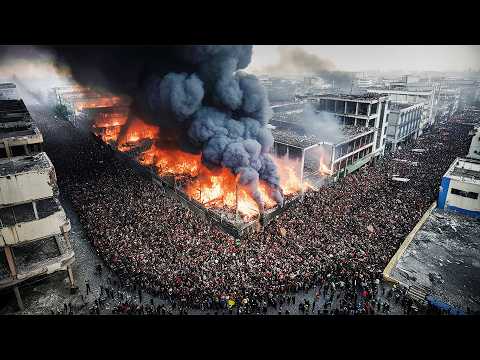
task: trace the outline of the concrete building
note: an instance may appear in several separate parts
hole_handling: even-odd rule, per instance
[[[312,104],[317,114],[324,112],[329,113],[337,124],[334,138],[327,139],[319,134],[314,134],[305,127],[305,115],[303,109],[306,103],[285,105],[282,112],[280,107],[274,108],[274,115],[270,122],[273,127],[272,132],[274,139],[273,153],[277,156],[286,156],[291,159],[297,159],[299,164],[301,179],[320,184],[326,182],[322,180],[317,182],[315,178],[327,176],[332,180],[336,180],[353,172],[384,153],[386,126],[386,120],[388,112],[388,96],[370,95],[318,95],[313,98],[309,97],[308,102]]]
[[[438,208],[443,209],[476,218],[480,218],[480,160],[463,158],[457,158],[450,167],[443,177],[442,180],[438,197]]]
[[[420,125],[424,103],[409,104],[403,103],[397,103],[391,102],[389,109],[389,114],[386,142],[386,150],[395,152],[399,144],[417,139],[420,130]]]
[[[31,117],[22,100],[0,100],[0,131],[3,152],[0,161],[0,290],[13,287],[19,307],[24,308],[18,287],[30,279],[46,275],[61,270],[67,270],[72,288],[74,281],[70,266],[74,260],[74,252],[68,236],[70,229],[70,223],[58,200],[59,195],[54,167],[46,154],[41,152],[42,136],[32,121]]]
[[[397,87],[391,86],[387,88],[373,88],[367,89],[367,93],[388,94],[389,98],[392,102],[409,104],[416,103],[424,103],[422,117],[420,124],[420,136],[423,129],[430,126],[434,123],[436,113],[435,109],[436,103],[436,99],[439,88],[437,85],[424,87],[411,84],[412,85],[399,86]]]
[[[31,117],[23,101],[21,100],[0,100],[0,158],[6,158],[36,154],[42,151],[42,147],[43,137],[38,128],[33,122]]]
[[[12,83],[0,83],[0,100],[14,100],[18,99],[18,95],[16,87],[16,85]]]
[[[344,94],[338,95],[321,95],[317,96],[317,103],[316,107],[318,111],[323,111],[334,114],[341,126],[353,126],[368,129],[369,131],[373,130],[373,140],[371,152],[373,158],[384,155],[390,100],[387,95],[379,94],[360,94],[358,95]]]

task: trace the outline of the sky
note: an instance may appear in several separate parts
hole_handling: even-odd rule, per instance
[[[260,72],[263,67],[277,63],[279,59],[278,46],[285,46],[298,47],[323,59],[328,59],[334,63],[337,70],[348,71],[364,71],[371,70],[390,71],[394,70],[409,71],[462,71],[470,69],[475,70],[480,70],[480,45],[474,45],[255,45],[253,49],[252,62],[247,70],[254,72]]]

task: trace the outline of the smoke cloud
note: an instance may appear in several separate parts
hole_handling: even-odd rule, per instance
[[[256,77],[241,71],[250,64],[252,53],[252,45],[205,45],[199,46],[125,47],[66,46],[47,48],[56,55],[56,66],[68,66],[74,79],[82,85],[109,91],[118,95],[127,95],[134,99],[133,110],[144,119],[177,134],[178,142],[185,151],[202,152],[202,161],[210,168],[222,166],[227,167],[238,176],[239,183],[247,188],[262,210],[264,205],[258,187],[259,179],[270,184],[271,195],[279,204],[283,203],[276,166],[268,154],[273,143],[273,137],[267,126],[272,114],[265,90]]]
[[[16,84],[19,97],[23,99],[26,104],[45,104],[49,103],[48,90],[57,86],[65,86],[73,84],[69,73],[68,68],[57,65],[54,57],[51,52],[31,46],[0,46],[0,82],[11,82]]]
[[[303,120],[300,124],[306,134],[312,134],[319,138],[322,141],[337,143],[343,136],[341,129],[341,127],[333,114],[323,111],[317,112],[311,103],[307,103],[304,108],[303,116],[304,116]]]
[[[330,60],[321,58],[314,54],[309,53],[299,47],[280,46],[278,49],[280,56],[279,62],[273,65],[268,66],[262,69],[265,74],[281,76],[284,75],[315,75],[320,77],[325,81],[329,83],[334,83],[336,87],[345,88],[350,87],[353,79],[353,77],[350,73],[336,70],[335,64]]]

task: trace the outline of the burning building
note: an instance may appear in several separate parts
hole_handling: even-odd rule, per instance
[[[318,95],[307,102],[282,105],[275,108],[275,114],[270,123],[275,127],[272,131],[275,140],[274,149],[276,156],[285,156],[296,159],[302,183],[315,187],[335,180],[357,170],[376,157],[383,155],[384,151],[388,109],[388,96],[368,95]]]
[[[73,78],[85,87],[72,93],[61,89],[57,101],[71,110],[84,113],[93,121],[92,131],[103,141],[111,145],[118,155],[145,169],[158,181],[188,203],[222,223],[233,224],[237,229],[247,224],[262,222],[301,193],[302,185],[299,176],[292,171],[288,159],[272,157],[274,140],[268,125],[272,113],[265,89],[256,77],[242,71],[251,61],[252,45],[228,45],[206,46],[168,46],[139,48],[121,47],[96,48],[91,51],[101,52],[95,61],[84,56],[88,49],[57,47],[53,49],[61,60],[71,67]],[[94,97],[87,89],[108,89],[113,94],[110,98],[126,96],[134,100],[126,112],[118,110],[119,103],[115,101],[99,106],[83,100]],[[95,76],[90,72],[93,68],[103,76]],[[120,66],[123,71],[112,71]],[[97,109],[93,114],[87,109]]]
[[[13,287],[20,310],[23,306],[18,287],[27,280],[49,274],[60,270],[67,271],[73,288],[74,282],[71,266],[74,260],[74,252],[68,236],[71,224],[58,200],[59,195],[54,167],[46,154],[41,152],[42,138],[22,100],[0,100],[0,134],[2,138],[0,160],[0,289]]]
[[[181,150],[173,133],[162,133],[162,129],[145,121],[138,117],[125,121],[129,116],[123,109],[109,108],[91,114],[91,128],[96,137],[111,147],[119,157],[131,163],[134,168],[149,176],[171,195],[200,215],[207,217],[217,223],[226,231],[235,236],[239,236],[247,232],[255,230],[278,214],[299,197],[303,189],[300,174],[295,170],[296,163],[294,158],[272,156],[280,178],[279,182],[284,200],[281,207],[272,196],[268,184],[260,179],[258,188],[264,202],[261,208],[248,188],[239,182],[239,176],[226,167],[209,167],[202,163],[202,154],[194,154]]]
[[[78,120],[83,116],[85,116],[85,112],[92,111],[99,109],[126,106],[127,108],[130,102],[128,98],[114,95],[79,86],[67,86],[63,87],[58,87],[53,89],[57,104],[65,107],[68,120],[74,124],[82,123]]]

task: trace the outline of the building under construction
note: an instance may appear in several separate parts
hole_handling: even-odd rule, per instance
[[[287,156],[298,160],[302,181],[316,184],[320,184],[343,177],[350,173],[355,171],[369,162],[384,154],[389,106],[388,96],[377,94],[349,95],[330,94],[306,97],[305,102],[281,105],[274,108],[274,115],[270,123],[275,127],[272,131],[275,141],[273,152],[278,156]],[[306,118],[304,108],[308,102],[318,116],[308,122],[319,121],[318,127],[322,126],[322,113],[328,113],[335,120],[337,129],[335,138],[326,140],[321,133],[317,134],[313,133],[305,126]]]
[[[69,239],[70,223],[58,199],[59,195],[54,167],[47,155],[42,150],[43,137],[33,122],[23,100],[0,100],[0,253],[0,289],[13,288],[20,309],[23,309],[19,288],[24,282],[62,270],[68,272],[71,286],[75,287],[71,266],[74,260],[74,251]]]

